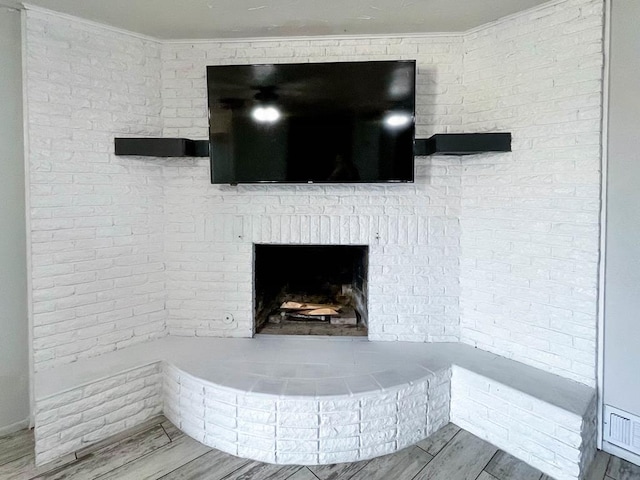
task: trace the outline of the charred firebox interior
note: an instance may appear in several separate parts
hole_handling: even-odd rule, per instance
[[[367,302],[368,246],[280,245],[255,244],[254,249],[254,309],[255,333],[287,335],[367,336]]]

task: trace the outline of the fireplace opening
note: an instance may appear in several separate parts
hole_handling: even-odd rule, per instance
[[[254,332],[264,334],[351,336],[367,336],[367,302],[368,246],[272,245],[255,244],[254,249]]]

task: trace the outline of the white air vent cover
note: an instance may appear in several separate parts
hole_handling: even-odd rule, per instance
[[[640,417],[628,413],[605,404],[604,421],[604,440],[634,453],[640,454]]]

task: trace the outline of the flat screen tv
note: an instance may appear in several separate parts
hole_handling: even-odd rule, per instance
[[[210,131],[211,177],[213,184],[264,183],[346,183],[412,182],[414,178],[415,84],[416,61],[390,61],[208,66],[207,73]]]

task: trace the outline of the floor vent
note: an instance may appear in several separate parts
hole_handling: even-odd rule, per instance
[[[628,413],[605,404],[604,427],[604,440],[634,453],[640,454],[640,417]]]

